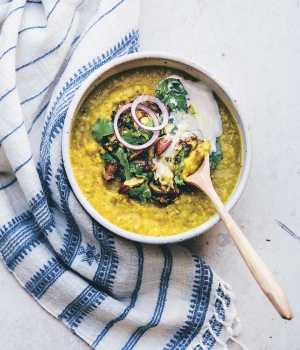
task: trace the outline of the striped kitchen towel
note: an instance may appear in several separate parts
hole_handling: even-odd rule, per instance
[[[198,257],[179,245],[149,246],[125,240],[109,232],[90,217],[78,203],[68,183],[61,158],[61,140],[62,128],[67,109],[76,91],[89,75],[107,62],[117,57],[137,51],[139,43],[138,20],[138,0],[31,0],[4,0],[0,5],[0,78],[0,253],[5,264],[26,291],[36,299],[38,303],[94,348],[112,350],[127,349],[153,350],[166,349],[227,349],[226,343],[229,338],[233,339],[238,332],[239,325],[230,288]]]

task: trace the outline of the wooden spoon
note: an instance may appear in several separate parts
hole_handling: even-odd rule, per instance
[[[232,218],[224,206],[216,192],[213,186],[210,175],[209,157],[207,154],[198,170],[193,174],[187,177],[185,181],[199,188],[210,198],[218,212],[240,253],[257,282],[280,315],[285,319],[290,320],[294,317],[288,300],[282,288],[270,270],[252,246],[248,240]]]

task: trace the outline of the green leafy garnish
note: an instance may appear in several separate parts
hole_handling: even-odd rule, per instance
[[[127,155],[122,148],[120,148],[113,154],[115,154],[118,159],[119,159],[120,163],[124,169],[125,175],[126,180],[128,180],[132,177],[131,175],[129,163],[127,157]]]
[[[111,154],[107,152],[103,154],[102,153],[101,157],[105,162],[111,164],[115,164],[117,161],[110,155]]]
[[[170,134],[174,134],[172,135],[176,134],[176,133],[178,129],[178,128],[175,124],[174,126],[170,132]]]
[[[147,182],[146,182],[141,185],[135,188],[133,188],[127,191],[126,194],[128,194],[131,198],[135,198],[140,201],[141,205],[145,205],[148,200],[149,200],[151,196],[151,192]]]
[[[161,135],[166,134],[174,134],[172,135],[176,134],[176,133],[178,129],[177,125],[174,122],[174,118],[169,118],[168,123],[164,129],[162,130]]]
[[[216,151],[211,153],[209,158],[210,162],[210,167],[211,169],[215,169],[217,165],[223,158],[223,156],[221,146],[219,139],[218,137],[216,140]]]
[[[176,170],[175,171],[174,178],[174,182],[178,185],[183,186],[185,184],[183,179],[182,178],[179,174],[183,169],[184,167],[184,149],[183,149],[179,152],[178,156],[180,157],[180,161],[178,166]]]
[[[106,136],[114,134],[114,130],[113,123],[110,121],[106,119],[100,119],[99,117],[95,123],[92,129],[92,137],[97,141],[101,141],[104,136]]]
[[[156,97],[158,98],[173,111],[183,111],[188,112],[187,99],[187,93],[185,89],[179,79],[167,78],[158,84],[158,88],[156,92]]]
[[[144,172],[143,167],[139,164],[133,163],[129,163],[130,170],[131,174],[136,176],[137,177],[143,178],[147,178],[147,176],[148,174]]]
[[[141,129],[133,130],[131,129],[126,132],[122,133],[122,137],[124,140],[132,145],[140,145],[146,143],[150,138],[150,133],[142,130]]]

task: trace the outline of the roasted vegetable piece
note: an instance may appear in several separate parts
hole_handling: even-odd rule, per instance
[[[149,185],[149,187],[152,193],[157,194],[165,194],[167,193],[166,190],[159,186],[151,182]]]
[[[191,151],[188,157],[184,159],[184,167],[180,175],[183,179],[192,174],[198,169],[202,162],[204,157],[207,155],[210,149],[210,143],[211,142],[207,141],[198,140],[197,146]]]
[[[139,150],[132,153],[129,153],[128,156],[128,160],[132,160],[136,158],[139,154],[140,154],[145,150]]]
[[[124,193],[130,189],[137,187],[144,183],[145,179],[144,178],[140,178],[134,177],[130,179],[125,181],[121,184],[121,186],[119,190],[119,193]]]
[[[102,174],[103,178],[107,181],[111,180],[116,179],[116,174],[118,167],[118,165],[116,164],[109,164],[103,169]]]
[[[154,165],[152,162],[147,159],[148,160],[134,160],[133,162],[136,164],[141,165],[141,167],[142,167],[144,171],[149,172],[149,171],[153,171],[155,166]]]

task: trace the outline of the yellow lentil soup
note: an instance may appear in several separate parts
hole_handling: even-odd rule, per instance
[[[83,194],[91,205],[106,219],[120,228],[139,234],[150,236],[168,236],[188,231],[204,223],[215,215],[216,211],[207,196],[197,189],[192,187],[188,192],[182,193],[173,203],[165,207],[159,207],[149,201],[144,205],[125,195],[118,192],[120,184],[104,180],[101,174],[106,164],[100,155],[104,152],[100,144],[91,136],[91,131],[98,118],[111,119],[112,112],[120,102],[129,103],[142,94],[155,95],[157,84],[163,79],[175,73],[184,77],[184,74],[164,67],[151,67],[149,68],[141,68],[121,73],[108,79],[95,88],[84,101],[78,111],[72,124],[70,140],[70,155],[72,168],[77,182]],[[226,202],[234,190],[239,177],[241,166],[241,143],[240,134],[236,123],[224,103],[216,97],[222,122],[223,132],[219,139],[222,148],[223,158],[211,172],[212,180],[215,188],[222,201]]]

